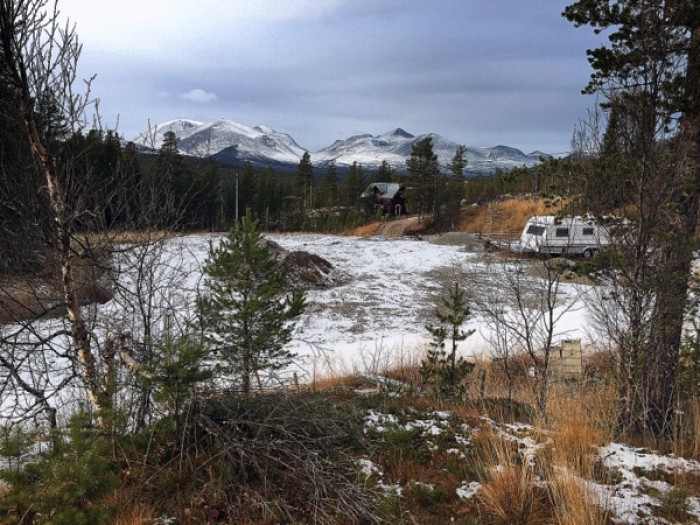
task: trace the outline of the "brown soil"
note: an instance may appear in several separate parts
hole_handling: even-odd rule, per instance
[[[401,237],[405,235],[415,233],[418,225],[418,218],[414,216],[410,217],[395,219],[381,223],[381,225],[376,233],[376,235],[386,238],[392,238]]]
[[[48,318],[60,317],[66,313],[60,276],[28,279],[12,278],[0,283],[0,324],[12,323],[36,319],[41,317]],[[103,304],[112,299],[113,295],[108,269],[98,261],[92,259],[76,257],[72,262],[74,282],[79,301],[83,304],[96,303]]]

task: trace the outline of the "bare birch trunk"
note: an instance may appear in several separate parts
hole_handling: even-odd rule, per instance
[[[86,100],[70,96],[80,49],[75,32],[69,29],[61,30],[58,26],[58,12],[55,5],[48,15],[44,12],[46,1],[41,0],[18,2],[3,0],[0,4],[0,72],[17,92],[24,127],[33,152],[41,165],[51,208],[49,212],[55,224],[55,240],[61,266],[63,301],[71,327],[74,352],[90,402],[95,411],[99,424],[104,424],[104,398],[85,320],[81,311],[71,260],[73,252],[70,223],[58,175],[57,160],[51,153],[40,132],[35,105],[38,96],[48,92],[63,102],[61,109],[74,112],[64,116],[69,123],[78,121]],[[51,61],[54,54],[57,58]]]

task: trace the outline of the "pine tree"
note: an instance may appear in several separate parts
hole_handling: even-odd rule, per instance
[[[255,195],[255,203],[256,217],[261,220],[265,230],[268,230],[274,221],[279,221],[279,215],[282,205],[282,193],[280,187],[279,181],[273,167],[268,166],[263,172],[259,179],[258,184],[257,191]]]
[[[619,428],[625,430],[641,421],[641,430],[649,430],[657,437],[670,437],[677,393],[675,388],[685,312],[700,210],[700,9],[696,0],[662,1],[613,0],[578,0],[565,8],[563,15],[577,26],[588,25],[597,33],[609,30],[609,44],[586,52],[593,71],[585,93],[599,92],[609,98],[607,108],[612,103],[624,104],[626,110],[613,123],[617,128],[632,118],[635,130],[633,143],[624,145],[630,162],[625,175],[634,177],[632,186],[640,189],[636,212],[639,231],[652,225],[656,254],[654,263],[661,278],[656,286],[649,338],[641,385],[630,373],[625,385],[621,385]],[[639,249],[635,264],[647,263],[645,249]],[[643,392],[643,399],[637,409],[632,405],[637,392]],[[671,141],[667,138],[672,130],[675,135]]]
[[[464,197],[465,183],[464,170],[467,165],[466,146],[460,145],[456,150],[448,168],[452,176],[442,180],[438,187],[438,194],[437,198],[439,206],[439,212],[444,205],[444,213],[439,213],[442,225],[447,228],[454,229],[455,225],[459,219],[461,204]]]
[[[304,210],[312,208],[314,204],[313,202],[314,186],[313,169],[308,151],[304,153],[298,165],[294,183],[295,195],[299,201],[299,209]]]
[[[411,154],[407,162],[408,175],[407,182],[409,187],[408,198],[411,202],[411,207],[417,211],[420,220],[422,215],[435,213],[438,187],[441,178],[437,156],[433,151],[432,137],[427,137],[412,146]]]
[[[456,282],[454,287],[450,289],[448,295],[442,299],[442,308],[435,308],[434,315],[439,324],[428,324],[426,328],[433,338],[426,359],[421,363],[420,372],[425,383],[429,384],[435,397],[441,400],[463,395],[463,382],[466,377],[473,369],[473,365],[457,355],[458,343],[466,339],[473,334],[474,330],[463,331],[461,327],[471,314],[464,292]],[[445,349],[447,341],[451,344],[449,350]]]
[[[253,378],[261,385],[260,372],[272,373],[288,366],[293,360],[293,354],[283,348],[291,339],[294,328],[294,320],[304,311],[305,301],[303,292],[297,290],[285,295],[286,273],[278,264],[263,240],[256,223],[245,216],[218,246],[210,246],[209,256],[205,266],[207,294],[198,300],[198,310],[207,343],[223,361],[222,370],[233,379],[239,380],[243,393],[250,394]]]
[[[460,180],[463,180],[464,174],[464,170],[467,165],[466,147],[462,145],[458,146],[452,159],[449,165],[449,170],[452,174],[453,178]]]
[[[357,205],[360,199],[360,195],[361,195],[366,186],[363,169],[361,165],[354,161],[344,181],[345,193],[345,204],[348,206],[353,207]]]
[[[238,190],[239,200],[239,213],[244,213],[253,206],[255,195],[258,189],[259,181],[256,173],[251,162],[246,161],[243,171],[240,177]]]
[[[394,178],[394,172],[390,164],[385,160],[383,160],[377,172],[376,177],[376,182],[392,182]]]
[[[324,207],[331,208],[339,204],[339,181],[336,170],[335,164],[331,163],[328,167],[321,183],[321,201]]]
[[[201,185],[202,197],[200,227],[213,231],[219,226],[223,219],[223,212],[222,208],[223,200],[223,190],[221,178],[219,174],[217,161],[213,158],[209,158],[203,175],[199,177]]]

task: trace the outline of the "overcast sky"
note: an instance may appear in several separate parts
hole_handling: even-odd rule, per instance
[[[301,146],[313,152],[352,135],[361,133],[382,134],[399,126],[416,135],[433,131],[466,146],[510,145],[528,152],[535,150],[556,153],[568,151],[573,128],[595,101],[579,93],[591,73],[584,51],[602,41],[587,28],[576,29],[560,15],[568,1],[546,0],[123,0],[114,3],[92,0],[59,0],[60,12],[75,22],[84,47],[81,62],[82,76],[97,75],[93,88],[106,126],[114,127],[118,118],[120,134],[129,140],[152,124],[180,117],[207,121],[221,117],[251,126],[263,124],[291,135]]]

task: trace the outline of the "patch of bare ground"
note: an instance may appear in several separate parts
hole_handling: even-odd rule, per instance
[[[409,216],[409,217],[393,219],[382,223],[381,224],[375,235],[385,238],[395,238],[407,235],[413,235],[422,231],[422,228],[418,221],[418,217],[414,216]]]
[[[3,279],[0,283],[0,324],[5,324],[43,318],[56,318],[65,314],[64,300],[60,276],[57,271],[55,275],[45,275],[28,278],[15,277]],[[103,304],[112,299],[113,294],[108,265],[104,263],[102,258],[97,259],[76,257],[72,262],[74,280],[79,301],[83,304],[96,303]]]

